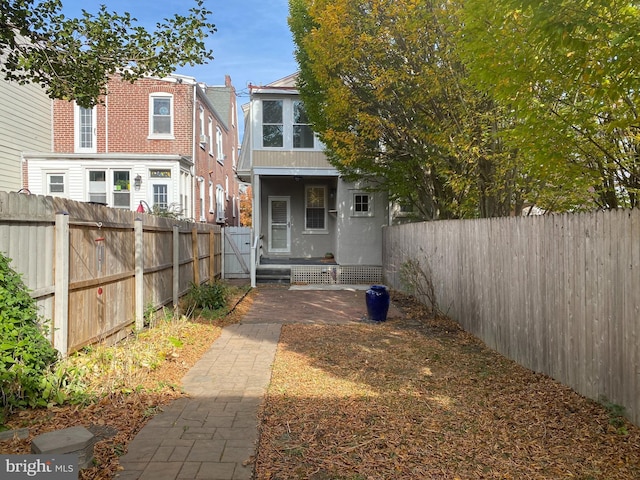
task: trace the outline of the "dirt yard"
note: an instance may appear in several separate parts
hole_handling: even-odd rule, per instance
[[[269,393],[264,406],[256,476],[258,480],[481,479],[640,479],[640,429],[621,418],[617,406],[606,406],[586,399],[549,378],[523,368],[491,350],[448,320],[428,318],[423,310],[409,299],[396,297],[393,301],[404,309],[407,317],[380,324],[364,324],[351,326],[297,325],[284,326]]]

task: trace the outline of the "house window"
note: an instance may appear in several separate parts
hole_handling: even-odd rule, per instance
[[[202,222],[206,222],[205,209],[205,183],[203,177],[198,177],[199,187],[199,195],[200,203],[199,208],[200,212],[200,216],[199,220]]]
[[[131,208],[130,181],[130,171],[127,170],[123,171],[113,171],[113,206],[116,208],[124,208],[129,209]]]
[[[216,130],[216,141],[217,151],[216,158],[219,163],[223,163],[224,161],[224,155],[222,130],[217,125]]]
[[[158,208],[162,210],[167,210],[169,202],[168,201],[168,185],[164,184],[153,184],[153,206]]]
[[[153,169],[148,172],[150,173],[149,174],[150,178],[171,178],[171,170],[169,169]]]
[[[66,192],[65,191],[65,174],[55,173],[51,173],[46,175],[47,189],[47,194],[57,196],[64,196]]]
[[[225,194],[224,190],[222,186],[218,184],[216,187],[216,223],[224,223],[225,219]]]
[[[94,108],[89,109],[75,105],[75,152],[94,153],[97,151],[96,146],[96,109]]]
[[[283,147],[283,102],[280,100],[264,100],[262,103],[263,147]]]
[[[293,101],[293,148],[314,148],[314,134],[312,130],[302,101]]]
[[[172,138],[173,132],[173,96],[168,94],[161,94],[155,93],[150,96],[150,136],[158,138]]]
[[[209,145],[208,151],[209,155],[213,156],[213,121],[211,117],[209,117],[208,122],[208,147]]]
[[[373,213],[373,207],[372,198],[369,194],[363,193],[353,193],[353,216],[371,216]]]
[[[107,195],[106,170],[90,170],[89,173],[88,196],[88,201],[103,204],[107,204]]]
[[[215,202],[214,195],[214,189],[213,182],[209,180],[209,213],[212,214],[214,213],[214,200]]]
[[[326,223],[325,217],[326,215],[326,191],[325,187],[319,186],[307,186],[305,194],[305,226],[307,230],[324,230]]]
[[[205,115],[204,108],[200,106],[199,109],[199,120],[200,136],[199,140],[200,146],[204,151],[207,141],[207,138],[205,132]]]

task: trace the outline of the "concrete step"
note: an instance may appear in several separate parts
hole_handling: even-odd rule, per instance
[[[256,283],[278,283],[289,284],[291,280],[291,268],[282,268],[260,267],[256,268]]]

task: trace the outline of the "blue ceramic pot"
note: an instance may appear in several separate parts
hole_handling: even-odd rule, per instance
[[[386,321],[388,311],[390,304],[390,296],[386,287],[382,285],[372,285],[366,292],[366,302],[368,315],[368,319],[372,321]]]

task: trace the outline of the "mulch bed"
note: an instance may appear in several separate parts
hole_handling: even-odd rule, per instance
[[[378,324],[334,325],[284,325],[269,393],[263,405],[259,447],[256,462],[257,480],[308,479],[312,480],[425,479],[640,479],[640,428],[617,416],[615,411],[583,397],[546,376],[529,371],[493,351],[446,318],[433,318],[412,300],[395,296],[394,303],[403,305],[406,317]]]

